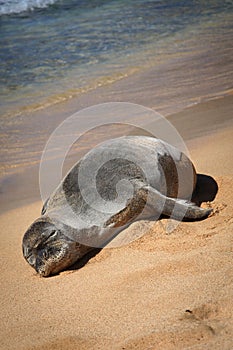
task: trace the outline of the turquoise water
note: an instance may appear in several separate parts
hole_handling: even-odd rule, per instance
[[[94,89],[99,86],[110,84],[153,64],[167,54],[174,54],[179,47],[176,41],[187,43],[200,28],[211,24],[212,36],[219,31],[226,32],[233,29],[229,14],[233,13],[233,2],[216,0],[208,1],[199,1],[189,0],[185,1],[171,0],[164,1],[126,0],[95,0],[91,1],[77,0],[0,0],[0,41],[1,115],[20,115],[26,108],[31,110],[44,107],[87,91]]]

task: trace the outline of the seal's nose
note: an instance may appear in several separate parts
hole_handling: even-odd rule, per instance
[[[41,259],[39,258],[37,259],[36,260],[35,265],[34,267],[37,273],[42,277],[48,277],[50,274],[50,268],[42,263]]]

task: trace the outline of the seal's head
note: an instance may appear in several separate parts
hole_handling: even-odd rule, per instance
[[[40,218],[33,223],[26,232],[23,238],[22,249],[23,247],[23,254],[28,263],[41,275],[45,277],[56,273],[72,265],[78,258],[78,244],[65,235],[61,228],[58,228],[55,224],[44,218]]]

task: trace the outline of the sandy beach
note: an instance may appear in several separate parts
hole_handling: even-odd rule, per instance
[[[218,188],[217,195],[209,202],[201,205],[213,207],[213,215],[201,222],[181,222],[171,234],[166,234],[165,227],[168,219],[163,219],[157,222],[142,222],[134,224],[148,228],[144,236],[126,246],[112,249],[105,249],[89,259],[82,267],[77,265],[53,277],[41,279],[24,260],[21,250],[21,243],[24,232],[34,219],[39,216],[42,203],[38,202],[10,210],[1,215],[1,303],[0,348],[5,350],[54,349],[134,349],[147,350],[193,349],[197,350],[210,349],[231,350],[233,345],[233,274],[232,270],[233,244],[232,236],[233,228],[233,204],[232,197],[233,175],[232,152],[233,147],[232,95],[192,107],[170,117],[187,143],[191,157],[198,173],[210,176],[217,182]],[[189,117],[193,120],[191,135],[190,130]],[[213,110],[219,122],[213,121]]]

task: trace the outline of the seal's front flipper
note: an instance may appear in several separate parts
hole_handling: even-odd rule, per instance
[[[148,202],[149,206],[154,208],[155,213],[160,213],[178,220],[187,219],[196,220],[204,218],[208,216],[212,211],[212,209],[207,209],[201,208],[197,206],[193,203],[189,201],[182,199],[173,198],[164,196],[160,192],[148,185],[143,187],[148,193]]]
[[[104,226],[107,227],[123,227],[135,221],[140,218],[147,217],[151,216],[152,215],[141,216],[142,212],[143,212],[147,205],[148,190],[141,187],[141,183],[140,182],[139,187],[137,183],[135,187],[135,192],[133,197],[127,201],[124,208],[112,216],[108,219]]]

